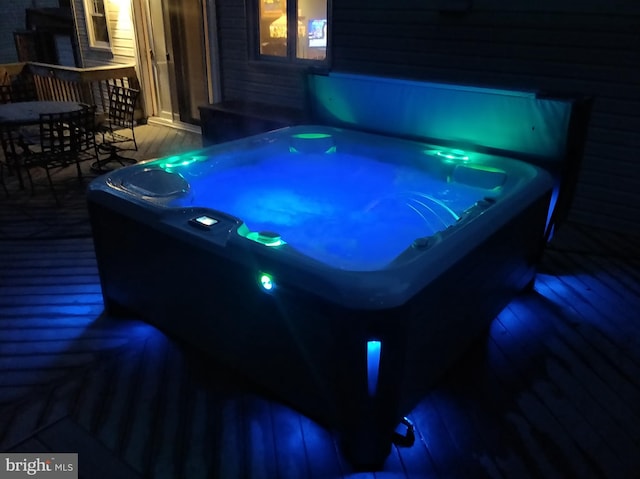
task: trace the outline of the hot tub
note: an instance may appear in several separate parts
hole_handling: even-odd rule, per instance
[[[540,252],[552,183],[545,171],[513,159],[325,126],[301,126],[287,128],[189,153],[130,166],[96,179],[89,187],[88,199],[105,307],[111,313],[132,312],[170,334],[180,337],[274,393],[276,397],[338,432],[348,458],[359,466],[379,466],[388,454],[396,424],[515,295],[533,281],[535,262]]]

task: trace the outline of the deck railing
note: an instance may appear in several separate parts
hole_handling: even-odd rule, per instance
[[[0,84],[5,84],[17,82],[33,82],[38,100],[75,101],[96,105],[98,114],[106,112],[108,107],[108,85],[115,85],[140,89],[134,65],[105,66],[86,68],[80,68],[32,62],[25,62],[0,65]],[[143,112],[139,111],[137,117],[141,117]]]

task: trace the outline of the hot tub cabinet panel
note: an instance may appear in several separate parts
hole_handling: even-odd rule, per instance
[[[481,199],[451,226],[412,244],[384,267],[373,269],[368,261],[352,263],[361,268],[342,268],[301,254],[288,244],[270,246],[243,233],[243,220],[210,204],[172,207],[157,204],[157,200],[120,187],[137,172],[156,170],[158,162],[126,168],[95,181],[90,187],[88,201],[105,304],[110,313],[132,312],[170,334],[183,339],[275,394],[280,399],[339,433],[347,456],[358,467],[379,467],[389,453],[395,425],[478,336],[513,296],[533,281],[547,213],[551,185],[543,172],[535,169],[527,181],[513,181],[513,191],[499,192],[493,184],[491,201]],[[258,144],[271,144],[300,131],[288,129],[260,136]],[[214,218],[219,222],[209,228],[193,226],[192,219],[202,216]],[[512,176],[522,165],[502,162],[500,170]],[[204,150],[214,163],[224,150]],[[318,161],[318,156],[299,156],[299,161]],[[270,290],[259,278],[268,272]],[[407,143],[398,142],[399,155]]]

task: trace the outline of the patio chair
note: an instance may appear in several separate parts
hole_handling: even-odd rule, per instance
[[[82,111],[76,116],[71,133],[72,137],[72,141],[77,157],[77,162],[89,160],[93,160],[97,161],[99,158],[98,145],[96,141],[96,105],[82,104]],[[79,178],[83,173],[78,169]]]
[[[14,164],[15,155],[13,153],[17,147],[12,138],[12,134],[9,128],[4,125],[0,125],[0,141],[2,145],[3,155],[0,159],[0,181],[6,197],[9,197],[9,193],[4,178],[5,170],[11,170]]]
[[[30,101],[38,101],[38,96],[35,84],[32,77],[24,75],[17,77],[11,81],[11,83],[4,84],[0,86],[0,99],[1,103],[14,103]]]
[[[11,85],[5,84],[1,85],[0,86],[0,104],[5,104],[12,103],[11,98]]]
[[[45,170],[49,186],[57,205],[60,204],[50,171],[55,168],[63,168],[75,163],[77,171],[77,177],[82,179],[81,160],[87,155],[91,157],[97,157],[93,125],[93,119],[95,115],[95,108],[84,104],[81,110],[61,113],[41,114],[39,126],[40,130],[39,141],[39,148],[28,149],[21,157],[22,163],[26,169],[32,192],[34,191],[34,184],[31,169],[39,166]]]
[[[22,159],[25,153],[24,143],[19,130],[15,125],[0,123],[0,141],[3,152],[3,156],[0,160],[0,182],[7,198],[9,194],[5,181],[5,170],[12,172],[17,176],[20,184],[22,187],[22,178],[21,173],[22,163]]]
[[[122,151],[138,151],[134,128],[135,124],[134,119],[135,108],[139,94],[139,90],[113,85],[109,89],[109,104],[106,120],[96,129],[101,136],[101,140],[98,146],[99,151],[109,154],[107,158],[97,161],[91,168],[104,172],[104,166],[115,161],[121,165],[136,163],[135,159],[124,157],[118,153]]]
[[[5,164],[5,160],[3,156],[1,159],[0,157],[0,183],[7,198],[9,197],[9,192],[5,183],[4,178],[4,170],[8,168]]]

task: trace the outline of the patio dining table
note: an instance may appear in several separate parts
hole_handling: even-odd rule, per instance
[[[28,101],[26,102],[21,102],[4,104],[0,105],[0,123],[6,123],[23,125],[38,124],[41,114],[63,113],[80,110],[82,106],[80,102],[66,101]]]
[[[32,138],[38,138],[41,132],[34,129],[34,125],[38,125],[40,121],[40,115],[78,111],[82,108],[82,104],[78,102],[68,101],[27,101],[14,103],[0,104],[0,124],[10,125],[12,127],[19,128],[24,133],[25,137]],[[12,168],[17,176],[20,188],[24,189],[24,182],[20,170],[20,164],[14,164]]]

